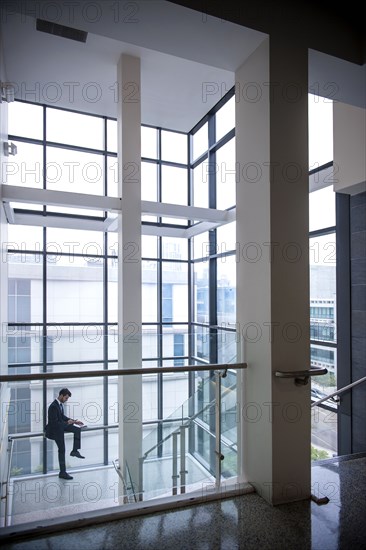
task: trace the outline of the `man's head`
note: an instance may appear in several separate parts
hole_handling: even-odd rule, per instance
[[[67,388],[64,388],[60,390],[59,394],[58,399],[61,403],[65,403],[72,394],[71,393]]]

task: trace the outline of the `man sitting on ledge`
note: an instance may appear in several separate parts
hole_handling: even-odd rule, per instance
[[[48,411],[48,423],[45,428],[45,434],[48,439],[55,440],[58,448],[58,455],[60,470],[59,477],[63,479],[70,480],[74,478],[66,472],[65,451],[65,445],[64,432],[72,432],[74,435],[73,448],[69,455],[82,459],[86,458],[79,453],[81,436],[80,435],[80,427],[84,426],[83,422],[69,418],[65,416],[63,404],[71,397],[71,393],[66,387],[60,390],[58,397],[50,404]]]

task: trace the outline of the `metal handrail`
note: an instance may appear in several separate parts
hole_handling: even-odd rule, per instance
[[[281,378],[294,378],[295,385],[301,386],[303,385],[307,385],[310,377],[313,376],[319,376],[327,374],[329,371],[325,368],[312,367],[309,369],[294,371],[276,371],[274,376]]]
[[[10,382],[39,380],[48,380],[82,378],[121,376],[149,374],[170,373],[204,371],[224,370],[233,369],[243,369],[247,368],[247,363],[227,363],[223,364],[197,365],[188,365],[180,367],[175,366],[169,367],[152,367],[144,368],[124,369],[104,370],[83,372],[66,372],[10,375],[0,375],[0,382]]]
[[[354,387],[364,382],[366,382],[366,376],[357,381],[347,385],[340,389],[324,397],[319,400],[315,401],[311,404],[311,407],[316,406],[325,401],[332,398],[337,395],[339,395],[353,387]]]

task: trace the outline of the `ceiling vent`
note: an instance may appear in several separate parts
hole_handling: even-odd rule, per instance
[[[84,31],[61,25],[41,19],[36,19],[36,29],[39,31],[65,38],[85,43],[87,38],[88,33]]]

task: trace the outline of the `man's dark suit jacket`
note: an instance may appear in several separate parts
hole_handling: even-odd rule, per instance
[[[47,438],[53,440],[62,439],[64,435],[64,430],[67,425],[68,417],[62,414],[59,402],[56,398],[50,405],[48,409],[48,423],[45,428],[45,434]]]

